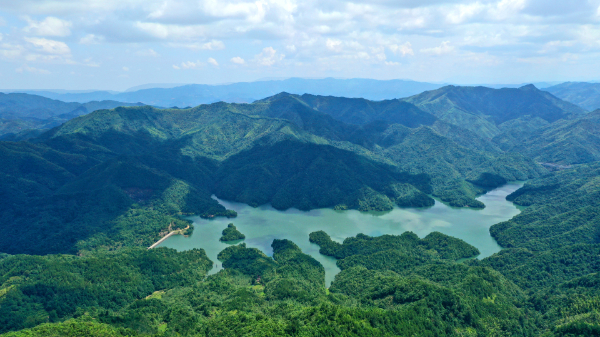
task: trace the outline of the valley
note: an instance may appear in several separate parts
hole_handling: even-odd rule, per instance
[[[306,253],[321,263],[325,269],[325,283],[328,288],[339,270],[332,258],[319,254],[317,245],[308,242],[309,233],[321,230],[331,234],[333,240],[341,242],[346,238],[362,233],[370,236],[397,235],[410,231],[422,238],[435,231],[463,240],[477,248],[480,253],[477,258],[482,259],[500,251],[500,247],[490,235],[489,226],[508,220],[519,213],[518,208],[504,198],[524,185],[521,183],[510,183],[476,198],[487,206],[484,210],[475,210],[450,207],[438,201],[431,207],[422,209],[416,208],[396,208],[383,212],[361,212],[354,210],[339,211],[328,209],[318,209],[305,212],[294,209],[279,211],[267,205],[254,208],[244,204],[219,200],[223,206],[236,211],[238,215],[236,219],[203,219],[198,217],[192,218],[194,222],[194,231],[188,238],[181,235],[172,236],[158,245],[182,251],[198,248],[204,249],[208,257],[218,264],[208,274],[213,274],[223,270],[217,258],[218,253],[232,244],[219,242],[220,231],[232,220],[238,229],[247,237],[243,240],[236,240],[235,245],[243,241],[249,248],[256,248],[272,257],[271,242],[275,239],[286,239],[294,242]]]
[[[147,105],[121,106],[117,101],[95,110],[79,103],[66,103],[21,95],[3,108],[15,125],[32,129],[6,134],[0,142],[0,224],[0,332],[8,336],[85,334],[119,336],[273,335],[426,336],[593,336],[600,328],[598,281],[600,236],[598,111],[589,111],[530,85],[513,88],[438,86],[412,96],[379,101],[356,98],[279,92],[251,103],[215,103],[165,109]],[[65,118],[39,127],[22,124],[37,113],[39,118]]]

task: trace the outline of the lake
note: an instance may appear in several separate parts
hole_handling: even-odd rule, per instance
[[[523,182],[514,182],[493,190],[477,198],[486,205],[485,209],[454,208],[436,200],[435,205],[426,209],[410,208],[397,208],[387,212],[360,212],[355,210],[337,211],[330,209],[319,209],[306,212],[293,209],[278,211],[268,205],[254,208],[245,204],[216,199],[225,207],[237,211],[238,217],[233,219],[219,218],[209,220],[198,217],[190,217],[194,222],[194,232],[188,237],[177,235],[171,236],[158,246],[173,248],[180,251],[203,247],[209,257],[216,265],[209,274],[217,273],[221,268],[221,262],[217,260],[218,253],[230,244],[219,241],[223,229],[233,222],[240,232],[246,235],[245,243],[249,247],[257,248],[271,256],[272,252],[271,244],[274,239],[289,239],[299,246],[303,252],[309,254],[316,259],[326,268],[326,286],[330,285],[339,269],[336,265],[336,259],[322,255],[318,251],[320,247],[309,242],[309,232],[324,230],[332,239],[341,243],[346,238],[361,233],[373,236],[388,234],[399,235],[406,231],[412,231],[421,238],[434,231],[440,232],[463,240],[479,249],[481,253],[477,258],[483,258],[498,252],[501,248],[489,234],[489,227],[497,223],[507,220],[521,212],[514,204],[505,200],[506,196],[522,186]]]

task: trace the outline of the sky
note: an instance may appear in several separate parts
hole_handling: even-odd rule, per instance
[[[485,83],[519,83],[549,81],[600,81],[600,0],[479,0],[374,0],[366,1],[260,0],[256,1],[202,0],[0,0],[0,89],[18,89],[121,90],[148,83],[196,83],[213,84],[295,77],[316,78],[330,77],[343,78],[406,79],[420,81],[464,84]]]

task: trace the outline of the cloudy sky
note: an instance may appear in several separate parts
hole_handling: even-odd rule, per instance
[[[123,90],[132,86],[148,83],[221,83],[273,78],[302,77],[321,77],[395,79],[461,83],[517,83],[543,81],[600,80],[600,0],[419,0],[374,0],[368,1],[298,0],[0,0],[0,88],[99,89]]]

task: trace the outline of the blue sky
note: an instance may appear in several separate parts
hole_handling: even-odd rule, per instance
[[[146,83],[221,83],[258,80],[263,78],[320,77],[395,79],[408,79],[433,82],[474,83],[516,83],[546,81],[583,81],[600,80],[600,0],[563,1],[545,0],[420,0],[322,1],[302,0],[261,0],[255,1],[199,0],[0,0],[0,89],[101,89],[120,90]]]

